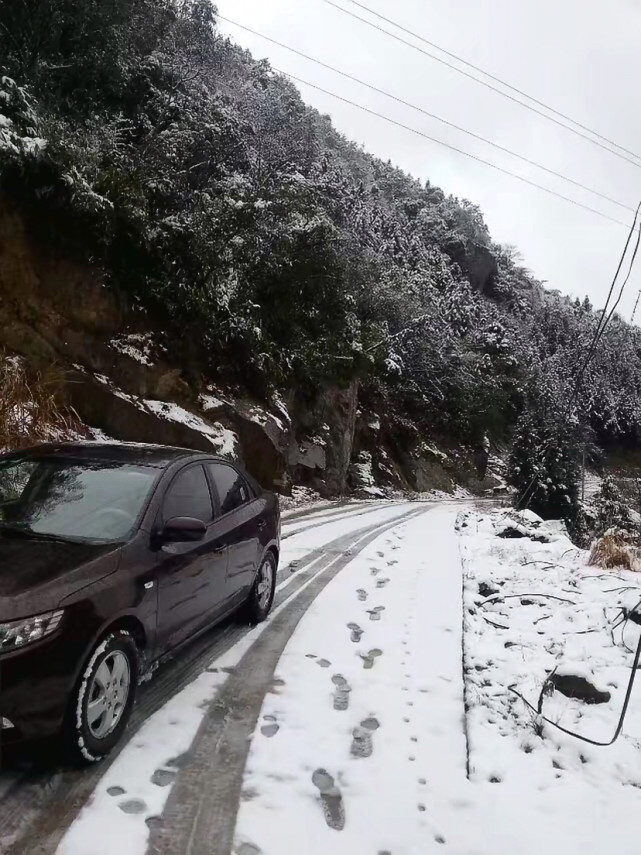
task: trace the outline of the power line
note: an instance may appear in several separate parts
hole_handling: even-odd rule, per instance
[[[603,141],[640,160],[641,156],[604,136],[562,112],[554,108],[514,86],[457,55],[393,20],[386,17],[358,0],[346,0],[354,5],[368,12],[373,16],[385,22],[410,35],[470,68],[480,73],[510,90],[540,106],[552,113],[566,120]]]
[[[476,161],[548,194],[567,202],[628,229],[628,224],[611,216],[531,180],[509,170],[423,132],[376,111],[303,79],[297,76],[274,67],[274,71],[302,84],[362,111],[443,147]]]
[[[641,231],[638,231],[637,239],[626,277],[621,287],[617,300],[608,314],[608,308],[633,235],[635,231],[641,206],[641,202],[636,210],[633,222],[630,228],[626,242],[618,263],[602,312],[586,356],[577,374],[572,392],[568,400],[568,404],[561,420],[565,420],[569,418],[581,388],[583,377],[588,366],[623,295],[624,290],[632,272],[641,239]],[[528,485],[519,498],[515,505],[517,510],[527,507],[539,475],[535,472]],[[539,452],[540,460],[553,444],[550,439]]]
[[[641,202],[636,210],[633,222],[631,227],[611,285],[593,339],[582,367],[579,371],[573,392],[569,399],[568,414],[579,393],[583,375],[602,338],[606,328],[612,317],[621,299],[626,285],[630,277],[639,247],[639,240],[637,240],[630,264],[628,272],[612,310],[608,314],[609,303],[611,299],[634,232],[641,207]]]
[[[327,4],[374,29],[428,57],[500,95],[550,121],[634,166],[641,169],[641,163],[617,151],[613,150],[597,140],[551,116],[531,105],[524,102],[493,85],[454,65],[405,39],[341,6],[331,0],[322,0]]]
[[[619,305],[623,296],[623,292],[630,278],[641,240],[641,231],[638,231],[635,247],[626,277],[621,287],[618,297],[611,310],[604,325],[604,330],[611,319]]]
[[[545,172],[569,183],[606,201],[622,208],[630,212],[634,212],[634,208],[563,174],[558,172],[474,132],[470,131],[423,108],[397,96],[297,49],[244,25],[219,14],[219,19],[239,28],[320,66],[409,108],[493,147]]]

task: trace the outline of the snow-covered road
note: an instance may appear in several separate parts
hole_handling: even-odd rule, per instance
[[[291,514],[284,517],[282,550],[274,612],[267,623],[251,631],[232,620],[197,641],[159,671],[154,680],[141,691],[130,731],[130,740],[109,763],[81,772],[24,762],[0,774],[0,851],[1,855],[71,853],[79,855],[144,855],[150,831],[154,834],[167,799],[182,776],[183,757],[198,734],[212,701],[230,681],[230,673],[261,635],[284,619],[297,622],[318,592],[373,536],[403,519],[425,513],[431,506],[412,503],[366,502]],[[181,851],[161,848],[153,851]]]
[[[638,765],[641,702],[634,692],[621,738],[610,748],[591,746],[554,729],[559,723],[607,743],[619,717],[639,630],[632,623],[617,640],[608,617],[640,600],[638,573],[594,571],[557,522],[544,523],[529,512],[477,511],[444,502],[431,504],[371,502],[312,509],[286,515],[275,608],[266,623],[251,629],[231,620],[181,652],[140,694],[128,741],[110,762],[86,771],[29,768],[0,775],[0,855],[327,855],[420,855],[435,851],[458,855],[538,855],[542,849],[561,855],[597,855],[615,846],[618,852],[636,855],[641,787]],[[533,716],[509,688],[514,685],[535,701],[550,669],[588,677],[605,697],[592,706],[551,691],[544,699],[548,722]]]
[[[461,664],[461,565],[454,525],[456,511],[438,509],[395,527],[371,542],[314,601],[285,649],[276,671],[280,688],[265,697],[244,776],[243,793],[235,834],[235,852],[273,855],[290,852],[356,855],[387,852],[423,855],[448,835],[427,805],[441,787],[458,787],[465,779],[466,751],[463,724],[463,686]]]

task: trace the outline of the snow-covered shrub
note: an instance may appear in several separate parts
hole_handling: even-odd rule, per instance
[[[622,494],[610,477],[605,477],[594,501],[594,508],[596,516],[595,534],[600,537],[613,528],[631,532],[635,529],[630,512]]]
[[[641,556],[639,548],[635,545],[632,537],[627,532],[612,528],[593,543],[588,564],[606,569],[622,568],[635,571],[641,570]]]

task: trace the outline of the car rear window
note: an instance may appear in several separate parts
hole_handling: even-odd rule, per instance
[[[232,467],[222,463],[210,463],[208,467],[213,479],[219,498],[221,514],[225,514],[239,507],[248,501],[251,497],[247,483],[242,475]]]

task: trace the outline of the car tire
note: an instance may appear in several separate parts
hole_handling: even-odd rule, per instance
[[[94,649],[86,665],[70,700],[65,728],[66,753],[69,759],[76,764],[85,765],[99,762],[114,748],[121,738],[127,726],[134,703],[139,670],[139,659],[137,647],[131,634],[124,630],[118,630],[104,637]]]
[[[263,559],[245,607],[246,615],[250,623],[254,624],[264,621],[272,608],[276,586],[277,564],[273,553],[268,552]]]

